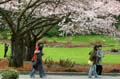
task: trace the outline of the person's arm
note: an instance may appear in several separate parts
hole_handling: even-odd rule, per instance
[[[100,58],[101,58],[100,51],[97,51],[96,54],[96,63],[98,63]]]
[[[102,54],[100,50],[98,51],[97,52],[97,57],[101,58],[102,56]]]
[[[36,55],[35,52],[32,58],[32,62],[36,61]]]

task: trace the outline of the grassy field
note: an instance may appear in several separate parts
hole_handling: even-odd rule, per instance
[[[4,56],[4,44],[2,43],[0,43],[0,58],[3,58]],[[11,52],[10,45],[7,53],[9,56],[10,54],[10,50]]]
[[[92,47],[83,47],[71,48],[55,47],[45,47],[44,50],[45,56],[43,57],[44,59],[49,58],[54,59],[52,60],[57,61],[61,59],[71,59],[69,60],[73,61],[78,64],[87,64],[88,59],[89,55],[88,54],[92,49]],[[87,35],[87,36],[67,37],[63,37],[65,38],[61,37],[45,38],[41,39],[43,40],[52,41],[56,41],[63,42],[70,41],[74,43],[78,43],[83,42],[89,43],[97,41],[100,41],[106,44],[113,45],[113,47],[104,47],[103,50],[107,50],[113,48],[120,48],[120,46],[116,40],[115,40],[111,37],[106,36],[102,35]],[[117,54],[105,54],[105,55],[103,59],[103,63],[108,64],[120,64],[120,53],[119,55]],[[2,48],[4,47],[3,44],[0,44],[0,58],[3,58],[4,49]],[[10,47],[8,52],[9,54],[10,52]]]
[[[92,48],[93,47],[88,47],[74,48],[54,48],[46,47],[48,48],[44,48],[44,50],[45,54],[44,59],[49,58],[53,59],[53,60],[57,61],[61,59],[69,59],[77,63],[78,64],[87,64],[88,59],[89,55],[88,54],[90,50],[91,52]],[[120,60],[119,62],[120,58],[120,53],[119,55],[111,54],[104,54],[103,63],[108,64],[120,64]],[[107,48],[103,48],[103,50],[111,49],[107,47],[105,47]]]
[[[64,42],[69,41],[74,43],[78,43],[83,42],[89,43],[97,41],[104,42],[102,43],[113,45],[118,45],[118,42],[114,40],[114,38],[109,36],[103,35],[81,35],[81,36],[67,37],[55,37],[47,38],[43,38],[43,40],[52,41]]]

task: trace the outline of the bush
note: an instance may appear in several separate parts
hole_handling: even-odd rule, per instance
[[[64,60],[61,59],[59,62],[59,65],[63,67],[73,67],[75,64],[76,63],[68,59]]]
[[[119,50],[114,48],[115,49],[111,49],[111,52],[119,52]]]
[[[19,74],[16,70],[10,69],[8,70],[6,70],[2,72],[2,79],[18,79],[19,75]]]
[[[56,64],[56,63],[53,59],[49,58],[48,58],[46,59],[45,59],[44,63],[48,66],[46,67],[51,67],[51,66]]]
[[[104,40],[100,38],[98,38],[90,43],[93,45],[99,44],[104,45]]]
[[[45,59],[44,64],[46,64],[48,68],[49,67],[50,67],[54,65],[58,65],[62,67],[73,67],[76,63],[72,61],[69,59],[61,59],[58,61],[56,61],[50,58],[46,58],[48,59]]]

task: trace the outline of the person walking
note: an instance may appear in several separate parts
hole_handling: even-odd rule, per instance
[[[30,74],[31,75],[29,76],[34,78],[35,77],[35,73],[37,68],[36,66],[38,66],[36,64],[37,60],[36,55],[36,51],[38,51],[38,45],[36,45],[35,48],[34,55],[33,53],[32,64],[33,62],[32,66],[32,70]]]
[[[39,43],[38,46],[38,50],[39,50],[37,54],[36,52],[37,56],[37,63],[39,72],[40,78],[42,78],[46,76],[44,70],[43,66],[42,57],[44,54],[43,55],[43,50],[44,44],[43,43]]]
[[[39,69],[39,72],[40,78],[44,78],[46,76],[44,70],[43,66],[42,57],[44,55],[43,52],[43,47],[44,47],[43,43],[38,43],[38,46],[37,44],[36,49],[34,53],[33,60],[33,66],[30,76],[32,77],[36,77],[34,75],[37,69],[38,71]]]
[[[98,45],[97,54],[97,58],[98,62],[97,60],[96,71],[99,76],[103,75],[102,74],[103,66],[102,67],[102,62],[103,54],[101,50],[102,46],[103,45]]]
[[[7,55],[8,47],[9,46],[6,42],[4,45],[4,59]]]
[[[88,76],[90,78],[92,78],[92,74],[93,76],[94,74],[95,78],[98,78],[98,75],[96,71],[97,58],[97,52],[98,46],[96,44],[93,49],[94,50],[90,52],[89,55],[90,55],[89,59],[92,63],[90,66]]]

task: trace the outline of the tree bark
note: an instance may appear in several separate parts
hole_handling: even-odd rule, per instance
[[[12,50],[11,51],[11,55],[9,63],[9,66],[16,67],[17,67],[23,66],[23,62],[24,56],[23,58],[24,52],[24,48],[23,39],[21,38],[22,39],[18,38],[21,36],[18,36],[12,35],[11,44]]]
[[[32,58],[34,53],[35,47],[37,41],[35,40],[31,40],[27,46],[27,51],[25,57],[26,62],[27,61],[31,61]]]

